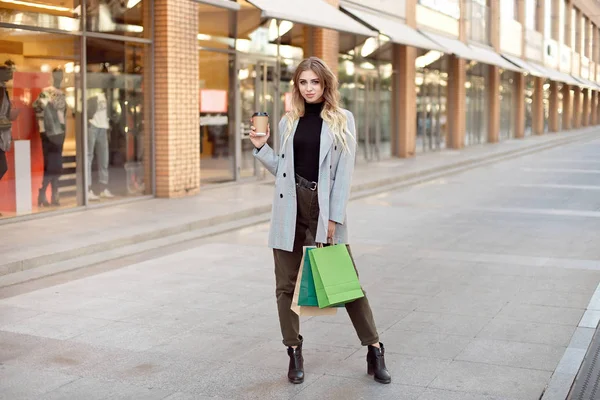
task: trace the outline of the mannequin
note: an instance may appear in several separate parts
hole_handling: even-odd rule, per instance
[[[66,112],[67,107],[65,93],[60,89],[64,75],[61,69],[57,68],[52,71],[53,85],[44,89],[33,104],[41,137],[44,162],[44,173],[43,182],[38,194],[38,206],[50,206],[46,197],[46,190],[50,184],[52,196],[51,203],[54,207],[60,205],[58,188],[59,178],[62,173],[63,163],[63,159],[62,155],[66,129]]]
[[[98,91],[88,99],[88,163],[87,168],[88,176],[88,200],[97,200],[101,197],[110,198],[114,197],[112,193],[108,190],[109,175],[108,165],[109,161],[109,147],[107,134],[109,127],[108,103],[106,95],[103,91]],[[92,179],[92,166],[95,154],[98,166],[98,179],[100,186],[100,197],[94,193],[91,187]]]
[[[8,167],[6,153],[10,150],[12,138],[12,122],[16,117],[12,111],[11,113],[11,103],[6,85],[8,81],[12,80],[13,76],[13,64],[10,60],[4,63],[6,64],[0,66],[0,181],[8,171]]]

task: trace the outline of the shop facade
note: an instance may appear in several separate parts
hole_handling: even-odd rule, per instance
[[[153,194],[152,109],[152,0],[122,2],[60,2],[3,2],[0,6],[0,62],[11,72],[2,83],[11,102],[11,121],[12,143],[5,152],[8,169],[0,181],[0,208],[1,218],[74,208],[79,206],[106,203]]]
[[[294,70],[303,58],[315,55],[325,60],[338,76],[342,106],[353,112],[357,127],[357,163],[375,162],[390,157],[413,157],[423,153],[484,144],[599,124],[600,51],[578,32],[578,25],[566,25],[558,37],[557,18],[539,9],[505,10],[496,2],[486,0],[446,1],[404,0],[310,0],[311,14],[300,1],[246,0],[48,0],[14,1],[0,1],[0,73],[11,101],[10,126],[14,143],[5,152],[8,169],[0,181],[0,223],[36,214],[114,204],[149,197],[177,197],[195,195],[210,185],[265,180],[267,173],[253,157],[249,135],[251,115],[256,111],[268,111],[271,121],[271,146],[279,147],[278,121],[290,109]],[[570,15],[574,5],[566,1],[560,15]],[[598,39],[599,28],[588,21],[588,26]],[[531,20],[531,12],[545,16]]]

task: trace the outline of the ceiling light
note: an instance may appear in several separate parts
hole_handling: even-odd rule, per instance
[[[60,11],[65,12],[69,12],[74,11],[70,8],[66,7],[55,6],[29,2],[28,1],[12,0],[0,0],[1,3],[6,3],[25,6],[29,7],[38,8],[49,10]]]
[[[130,9],[133,8],[138,5],[141,1],[142,0],[128,0],[127,7],[128,8]]]

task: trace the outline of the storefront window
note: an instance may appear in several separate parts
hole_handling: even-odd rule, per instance
[[[525,25],[527,29],[532,30],[536,30],[537,22],[536,24],[537,0],[525,0]]]
[[[460,17],[460,0],[419,0],[418,3],[422,5],[457,19],[461,18]]]
[[[515,104],[519,101],[517,98],[515,88],[515,72],[511,71],[503,71],[501,75],[500,94],[500,132],[499,134],[500,140],[506,140],[514,138],[515,118]]]
[[[466,94],[466,126],[465,145],[470,145],[486,143],[488,139],[488,128],[487,123],[488,119],[487,94],[486,85],[488,74],[488,65],[478,63],[474,64],[472,63],[467,66],[467,79],[465,84]]]
[[[88,31],[114,34],[133,37],[151,38],[150,26],[151,26],[149,18],[150,14],[151,0],[86,0],[86,9],[87,15],[86,22]]]
[[[148,97],[144,94],[149,93],[150,81],[147,45],[108,40],[87,38],[87,122],[87,189],[89,201],[100,201],[118,199],[151,193],[151,162],[150,139],[151,126],[149,122]]]
[[[532,135],[533,131],[533,99],[535,92],[535,78],[529,74],[526,79],[525,98],[525,124],[524,135],[528,136]]]
[[[550,101],[550,81],[546,81],[543,85],[543,102],[544,124],[544,132],[548,132],[549,130],[549,123]]]
[[[357,152],[357,159],[361,161],[369,161],[376,160],[389,156],[391,151],[390,142],[391,120],[383,117],[391,114],[391,83],[392,69],[387,57],[381,57],[385,50],[389,48],[387,36],[378,38],[370,38],[359,43],[345,54],[340,54],[338,70],[342,106],[353,112],[356,124],[358,145]]]
[[[415,152],[423,152],[443,149],[446,147],[448,130],[447,119],[448,57],[436,51],[421,50],[416,60],[417,71],[415,80],[417,95],[417,109],[416,122],[417,130]]]
[[[490,39],[489,28],[490,10],[486,3],[486,0],[472,0],[466,4],[468,4],[469,22],[469,37],[471,40],[486,44],[488,44]]]
[[[552,15],[552,6],[553,0],[542,0],[545,1],[544,6],[544,36],[547,38],[558,39],[554,37],[552,37],[552,22],[553,24]]]
[[[82,204],[79,182],[82,176],[82,158],[78,150],[81,145],[81,106],[82,94],[80,89],[80,38],[73,36],[0,28],[0,34],[3,40],[0,45],[0,134],[0,212],[3,218],[76,206]]]
[[[0,4],[0,23],[37,27],[71,32],[80,31],[81,29],[80,19],[81,9],[79,0],[51,1],[19,1],[3,0]]]

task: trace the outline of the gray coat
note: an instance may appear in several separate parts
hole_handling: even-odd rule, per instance
[[[348,243],[348,229],[346,221],[346,208],[349,198],[354,167],[356,150],[356,134],[354,117],[350,111],[345,110],[348,122],[348,131],[352,134],[352,138],[348,138],[348,150],[344,151],[342,145],[334,142],[334,137],[327,123],[323,122],[322,126],[320,146],[318,184],[318,198],[320,210],[316,238],[317,243],[327,243],[327,235],[328,221],[331,220],[337,223],[334,240],[335,243]],[[280,143],[284,146],[278,154],[266,143],[259,151],[254,150],[254,156],[276,177],[269,237],[269,247],[289,251],[293,251],[297,212],[293,141],[298,122],[296,120],[291,134],[284,145],[282,136]],[[279,122],[279,132],[285,132],[285,117]]]

